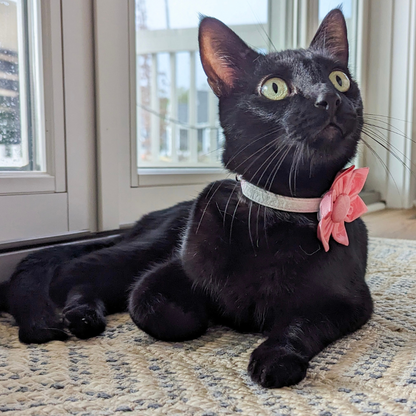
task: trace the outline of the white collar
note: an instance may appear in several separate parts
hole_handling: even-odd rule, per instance
[[[305,213],[314,213],[319,211],[319,205],[323,198],[296,198],[279,195],[258,187],[248,182],[241,178],[239,178],[243,195],[252,201],[264,206],[275,209],[288,212]]]

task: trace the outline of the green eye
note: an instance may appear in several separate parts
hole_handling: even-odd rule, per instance
[[[330,80],[337,90],[341,92],[345,92],[349,90],[350,86],[350,81],[347,75],[341,71],[333,71],[329,76]]]
[[[289,91],[286,82],[279,78],[270,78],[263,83],[260,89],[261,94],[267,98],[271,100],[281,100],[287,97]]]

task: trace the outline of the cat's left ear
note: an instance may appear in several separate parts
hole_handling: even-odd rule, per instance
[[[243,76],[245,71],[252,67],[254,60],[258,57],[258,53],[253,50],[229,28],[219,20],[210,17],[206,17],[201,20],[199,28],[199,46],[202,65],[208,78],[208,82],[214,93],[219,97],[228,95],[238,79]]]
[[[323,51],[327,52],[336,59],[343,65],[346,67],[348,66],[349,46],[348,48],[347,29],[345,19],[341,10],[339,9],[332,9],[326,16],[322,22],[311,43],[308,49]]]

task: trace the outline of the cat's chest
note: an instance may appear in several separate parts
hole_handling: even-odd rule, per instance
[[[217,185],[217,189],[202,195],[195,205],[184,240],[181,254],[186,272],[193,281],[205,289],[222,297],[231,297],[237,302],[259,299],[276,298],[294,291],[303,281],[302,277],[305,272],[304,257],[320,248],[313,228],[283,221],[274,221],[261,205],[249,205],[237,195],[235,182],[226,181]]]

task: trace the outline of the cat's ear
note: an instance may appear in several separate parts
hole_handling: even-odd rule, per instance
[[[348,48],[347,29],[345,19],[341,10],[339,9],[332,9],[326,16],[322,22],[311,43],[308,49],[325,51],[339,61],[346,67],[348,64],[348,54],[349,56]]]
[[[205,17],[200,21],[199,32],[199,46],[202,65],[208,78],[208,82],[214,93],[219,97],[227,95],[233,87],[238,78],[250,67],[258,56],[256,52],[246,45],[233,31],[220,21],[214,18],[209,17]]]

